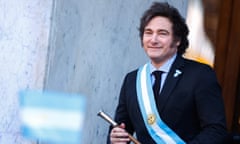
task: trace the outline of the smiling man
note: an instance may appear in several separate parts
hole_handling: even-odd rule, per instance
[[[128,133],[132,134],[135,132],[138,140],[143,144],[208,144],[218,144],[225,143],[225,139],[227,134],[226,127],[224,108],[220,87],[218,83],[214,72],[210,66],[193,61],[185,59],[182,56],[188,46],[188,41],[187,36],[189,31],[184,19],[179,13],[177,9],[171,6],[167,3],[159,3],[155,2],[142,16],[140,24],[140,36],[144,50],[150,60],[149,62],[137,69],[127,74],[122,85],[118,105],[115,114],[115,121],[120,124],[118,127],[110,128],[108,142],[114,144],[124,144],[129,143]]]

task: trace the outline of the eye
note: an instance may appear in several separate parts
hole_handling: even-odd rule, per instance
[[[168,33],[166,32],[161,32],[158,34],[163,35],[168,35]]]
[[[144,35],[151,35],[153,32],[150,30],[145,30],[144,33]]]
[[[168,36],[170,33],[168,31],[164,30],[160,30],[159,32],[158,30],[158,35],[161,36]]]
[[[164,30],[162,30],[157,33],[160,35],[169,35],[169,32]]]

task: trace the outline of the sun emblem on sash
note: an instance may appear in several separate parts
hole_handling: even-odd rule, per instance
[[[154,124],[156,120],[156,116],[153,114],[149,114],[147,120],[149,125],[150,125]]]

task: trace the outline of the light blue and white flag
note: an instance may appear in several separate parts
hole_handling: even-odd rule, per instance
[[[54,92],[38,91],[34,91],[28,90],[26,91],[21,91],[19,95],[20,113],[21,122],[22,122],[21,128],[23,136],[29,139],[34,140],[38,140],[42,142],[45,142],[53,144],[81,144],[81,140],[82,130],[84,122],[84,116],[86,103],[86,99],[83,95],[77,94],[73,94]]]

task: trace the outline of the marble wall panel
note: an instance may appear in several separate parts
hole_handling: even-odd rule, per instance
[[[29,144],[30,142],[23,139],[20,133],[20,128],[18,100],[18,94],[19,90],[27,88],[39,89],[43,89],[44,82],[48,45],[51,13],[52,9],[52,0],[25,0],[21,1],[17,0],[0,0],[0,70],[0,140],[0,144]]]

